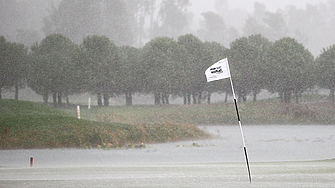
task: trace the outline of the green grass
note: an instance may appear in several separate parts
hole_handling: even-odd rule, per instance
[[[63,111],[59,110],[56,110],[47,106],[41,105],[42,104],[27,101],[23,101],[7,99],[1,99],[0,102],[0,115],[9,115],[7,114],[16,115],[48,115],[61,116],[65,116],[68,114]]]
[[[85,147],[83,148],[98,147],[110,148],[144,146],[141,144],[158,142],[175,141],[183,139],[192,139],[203,138],[209,136],[193,125],[209,125],[211,124],[220,125],[237,124],[237,118],[234,104],[230,103],[215,104],[209,105],[205,104],[199,105],[142,105],[105,107],[99,108],[95,107],[89,110],[83,107],[81,109],[81,120],[76,119],[76,109],[74,104],[72,108],[58,109],[31,102],[2,99],[0,102],[0,136],[3,140],[0,144],[0,149],[29,148]],[[334,104],[325,100],[318,96],[307,96],[301,98],[302,104],[283,104],[273,99],[256,102],[238,104],[242,124],[258,125],[261,124],[271,125],[280,124],[335,124],[335,111]]]
[[[0,144],[0,149],[33,148],[49,148],[72,147],[90,148],[91,147],[116,148],[123,147],[133,147],[137,146],[144,147],[146,143],[173,141],[184,139],[194,139],[207,137],[208,135],[194,126],[187,124],[181,124],[167,123],[161,124],[157,123],[145,124],[131,124],[108,122],[101,122],[82,119],[80,120],[70,115],[66,111],[49,107],[36,103],[24,101],[8,100],[2,99],[0,102],[0,136],[2,140]]]
[[[105,108],[94,108],[90,110],[83,108],[81,109],[82,118],[103,122],[113,122],[133,124],[140,123],[164,123],[168,122],[173,123],[187,123],[197,125],[209,124],[224,125],[237,123],[237,117],[234,104],[230,103],[223,103],[221,104],[213,104],[209,105],[205,104],[199,105],[168,105],[164,106],[146,105],[122,106],[116,106]],[[335,124],[335,109],[333,103],[325,103],[321,102],[296,104],[295,103],[287,104],[283,104],[279,102],[271,100],[267,100],[254,103],[246,103],[238,104],[239,111],[242,124],[269,124],[273,125],[278,124]],[[67,111],[75,116],[75,109],[67,110]]]

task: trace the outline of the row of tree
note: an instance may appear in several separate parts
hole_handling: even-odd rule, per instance
[[[7,42],[4,37],[0,37],[0,89],[15,87],[18,95],[18,87],[26,84],[38,94],[43,96],[43,100],[46,104],[50,95],[55,105],[61,104],[64,98],[68,99],[69,95],[87,92],[97,95],[99,106],[108,106],[110,96],[125,94],[127,106],[132,104],[132,93],[154,93],[155,104],[169,104],[170,95],[184,97],[184,104],[197,104],[206,99],[209,104],[211,93],[231,93],[229,80],[206,83],[204,72],[209,66],[221,59],[228,57],[235,88],[239,101],[246,101],[248,95],[252,94],[254,102],[258,93],[263,89],[279,94],[282,102],[289,103],[294,95],[297,103],[302,92],[315,87],[330,89],[332,99],[334,99],[335,77],[335,45],[323,50],[319,57],[315,59],[311,53],[301,44],[292,38],[285,38],[272,42],[260,35],[253,35],[237,39],[230,44],[230,50],[215,42],[203,42],[192,34],[182,35],[176,40],[166,37],[157,37],[149,42],[141,49],[128,46],[117,46],[105,36],[87,36],[80,45],[77,45],[68,38],[60,34],[51,34],[35,45],[29,50],[21,44]]]

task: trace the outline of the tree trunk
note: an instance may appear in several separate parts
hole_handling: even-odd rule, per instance
[[[197,104],[196,92],[193,92],[192,94],[193,104]]]
[[[56,107],[57,107],[57,92],[54,91],[53,94],[53,106]]]
[[[201,104],[202,92],[199,92],[198,97],[198,104]]]
[[[189,92],[187,95],[187,102],[189,106],[191,103],[191,94]]]
[[[239,91],[238,95],[238,99],[237,99],[240,104],[242,102],[242,98],[243,98],[241,93]]]
[[[225,100],[224,100],[226,104],[228,101],[228,91],[226,91]]]
[[[291,91],[287,90],[285,91],[284,92],[284,102],[286,103],[290,103],[291,99]]]
[[[154,95],[155,105],[159,105],[160,103],[160,99],[161,95],[160,97],[160,92],[154,92]]]
[[[243,101],[244,103],[247,102],[247,98],[246,94],[243,94]]]
[[[62,102],[62,93],[60,92],[58,92],[58,106],[61,106]]]
[[[127,106],[131,106],[132,104],[132,93],[130,92],[125,92],[126,100],[126,104]]]
[[[98,93],[97,95],[97,99],[98,107],[102,107],[102,98],[101,93]]]
[[[169,94],[164,93],[164,95],[165,101],[168,106],[169,103]]]
[[[108,107],[109,105],[109,100],[110,96],[107,94],[105,93],[103,94],[104,106]]]
[[[255,90],[253,90],[253,102],[254,104],[257,100],[257,91]]]
[[[48,95],[49,97],[48,92],[45,92],[43,95],[43,101],[44,105],[48,105]]]
[[[19,98],[19,90],[18,83],[16,83],[15,86],[15,99],[18,100]]]
[[[184,100],[184,105],[188,104],[187,103],[187,96],[184,92],[183,99],[184,99],[183,102]]]
[[[68,94],[66,97],[66,102],[68,106],[70,103]]]
[[[166,104],[165,100],[165,96],[164,95],[166,94],[162,93],[161,96],[161,98],[162,104]]]

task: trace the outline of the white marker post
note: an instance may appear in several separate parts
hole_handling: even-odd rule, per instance
[[[80,119],[80,107],[81,106],[77,105],[77,118]]]
[[[88,101],[88,109],[92,108],[91,107],[91,98],[89,98]]]

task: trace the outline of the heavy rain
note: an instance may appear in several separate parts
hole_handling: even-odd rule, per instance
[[[25,0],[1,0],[0,8],[0,187],[244,187],[333,187],[335,183],[335,75],[335,2],[331,0],[205,0]],[[228,73],[228,78],[207,82],[205,70],[226,57],[229,62],[228,69],[224,70],[217,66],[212,74]]]

